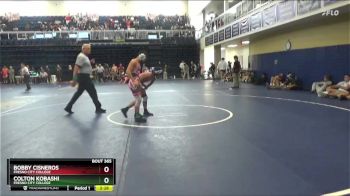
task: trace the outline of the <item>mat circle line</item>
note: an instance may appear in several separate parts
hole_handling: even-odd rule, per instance
[[[201,107],[215,109],[223,111],[229,114],[228,116],[220,120],[204,123],[195,124],[185,125],[164,126],[142,125],[136,125],[123,123],[112,120],[111,117],[116,114],[121,112],[122,111],[117,111],[112,113],[107,116],[107,120],[112,123],[118,125],[126,127],[143,128],[161,128],[163,129],[178,128],[197,127],[211,125],[221,123],[226,121],[232,118],[233,117],[233,113],[230,111],[226,109],[218,107],[213,106],[199,105],[158,105],[154,106],[148,106],[151,107]]]

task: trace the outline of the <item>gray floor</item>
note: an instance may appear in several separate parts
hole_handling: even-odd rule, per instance
[[[1,195],[230,195],[318,195],[349,188],[349,133],[350,107],[349,102],[330,99],[322,99],[308,92],[293,92],[269,90],[262,87],[245,84],[241,89],[229,90],[226,85],[209,81],[157,81],[148,91],[150,110],[155,116],[149,118],[147,124],[135,124],[133,120],[133,110],[129,110],[129,118],[125,120],[118,110],[130,102],[132,97],[126,85],[116,83],[100,84],[96,85],[100,100],[107,113],[100,115],[94,114],[94,106],[86,92],[73,107],[74,114],[67,116],[63,108],[76,89],[64,85],[35,85],[30,93],[24,93],[24,86],[1,86],[1,164],[2,178]],[[6,183],[6,159],[11,158],[83,158],[98,157],[115,158],[117,162],[117,182],[116,189],[113,193],[74,192],[9,192]]]

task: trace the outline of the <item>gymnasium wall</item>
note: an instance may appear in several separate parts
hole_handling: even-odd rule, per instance
[[[350,22],[348,14],[331,18],[329,17],[322,20],[311,23],[307,23],[295,27],[272,33],[266,34],[262,37],[257,37],[251,40],[249,50],[252,69],[257,71],[258,75],[265,72],[270,76],[282,72],[282,73],[293,72],[302,80],[304,89],[310,89],[312,82],[322,80],[324,74],[328,73],[331,74],[335,82],[342,80],[343,75],[350,72],[349,51],[350,46],[349,31]],[[288,38],[292,44],[292,50],[288,51],[283,51]]]
[[[342,15],[327,21],[320,21],[313,23],[306,23],[302,25],[297,28],[289,28],[282,31],[278,31],[272,32],[262,37],[258,37],[250,42],[250,54],[252,55],[282,51],[287,40],[290,40],[292,44],[292,49],[300,49],[320,47],[337,45],[350,44],[349,33],[349,28],[350,22],[349,15]]]
[[[15,13],[20,13],[21,16],[53,16],[57,15],[61,16],[69,13],[73,14],[80,13],[93,13],[99,15],[145,15],[149,13],[156,15],[183,15],[187,13],[188,2],[184,0],[180,1],[175,0],[171,1],[152,1],[147,0],[143,1],[0,1],[0,15],[10,12]]]

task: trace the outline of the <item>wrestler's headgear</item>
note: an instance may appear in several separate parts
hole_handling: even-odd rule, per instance
[[[138,58],[139,58],[141,62],[145,62],[146,60],[146,55],[144,53],[140,53],[138,56]]]

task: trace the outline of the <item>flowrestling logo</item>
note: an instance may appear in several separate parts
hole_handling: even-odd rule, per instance
[[[324,12],[323,11],[322,16],[338,16],[339,14],[339,10],[328,10]]]

